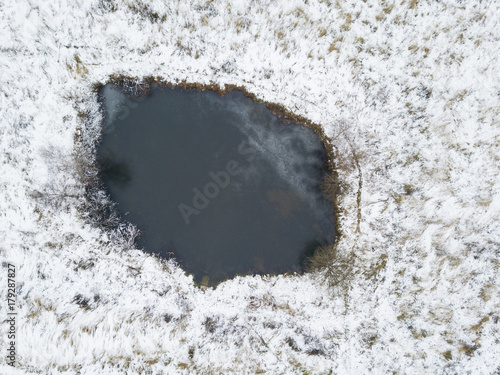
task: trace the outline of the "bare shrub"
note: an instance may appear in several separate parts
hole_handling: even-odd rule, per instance
[[[115,208],[116,204],[110,198],[100,177],[100,167],[97,160],[96,149],[102,137],[103,130],[102,125],[102,108],[96,106],[92,109],[80,112],[78,117],[82,123],[76,131],[74,139],[75,143],[73,155],[70,161],[72,172],[75,178],[84,188],[84,201],[79,208],[80,215],[90,224],[107,232],[111,241],[124,250],[134,248],[136,239],[140,236],[140,232],[136,226],[122,220]],[[94,90],[96,97],[101,86],[95,86]],[[133,88],[126,85],[125,89],[132,90]]]
[[[73,164],[67,154],[64,150],[53,145],[41,150],[41,155],[45,160],[51,177],[51,181],[42,185],[38,190],[33,190],[29,193],[31,197],[41,203],[42,207],[49,207],[53,209],[60,209],[64,207],[68,207],[73,204],[81,198],[79,187],[73,182]],[[61,176],[68,176],[71,178],[61,181]]]
[[[352,277],[354,265],[354,258],[352,255],[347,257],[338,254],[335,245],[329,245],[318,248],[312,256],[306,260],[306,270],[310,272],[320,272],[329,286],[336,289],[346,290]]]

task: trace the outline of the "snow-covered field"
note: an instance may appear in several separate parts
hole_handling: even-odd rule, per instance
[[[17,367],[7,366],[7,323],[0,329],[0,373],[163,374],[189,373],[348,374],[498,374],[500,370],[500,225],[500,3],[496,1],[260,1],[185,1],[99,0],[65,1],[3,0],[0,4],[0,259],[17,265],[18,303]],[[155,76],[168,81],[243,85],[263,101],[275,102],[322,125],[335,144],[342,194],[339,198],[341,238],[338,244],[339,257],[355,260],[349,281],[331,289],[320,275],[236,278],[203,293],[180,268],[133,249],[88,224],[78,208],[84,201],[84,186],[77,180],[74,163],[75,139],[92,139],[101,123],[93,85],[106,82],[115,73],[141,78]],[[0,268],[1,320],[6,318],[7,268]]]

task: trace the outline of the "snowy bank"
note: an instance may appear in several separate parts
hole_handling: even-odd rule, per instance
[[[0,372],[9,374],[66,372],[88,374],[127,373],[267,373],[271,374],[450,373],[492,374],[498,372],[500,291],[499,267],[500,223],[500,4],[496,2],[412,1],[395,2],[357,1],[335,2],[321,1],[259,2],[103,0],[75,2],[6,1],[0,5],[0,187],[0,257],[17,266],[18,308],[17,366],[13,370],[2,353]],[[339,257],[353,259],[353,274],[349,282],[330,287],[320,275],[235,278],[203,293],[173,262],[163,262],[130,246],[128,242],[90,225],[81,210],[86,197],[75,143],[88,141],[91,149],[102,125],[94,86],[108,82],[113,75],[137,76],[137,82],[150,75],[167,81],[242,86],[263,101],[276,103],[321,125],[334,143],[341,195],[339,199]],[[6,348],[8,326],[4,324],[0,333],[1,348]],[[1,291],[6,294],[7,273],[5,266],[0,274]],[[0,304],[2,316],[6,316],[7,304]]]

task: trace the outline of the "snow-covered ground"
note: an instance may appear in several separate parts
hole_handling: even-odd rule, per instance
[[[284,1],[186,1],[98,0],[66,1],[3,0],[0,4],[0,260],[17,264],[18,302],[17,368],[6,365],[7,324],[0,326],[0,374],[68,372],[86,374],[130,373],[153,374],[199,373],[340,374],[386,373],[403,374],[492,374],[500,372],[500,282],[499,273],[500,226],[500,3],[496,1]],[[74,159],[75,139],[92,139],[101,122],[93,85],[106,82],[116,73],[138,78],[156,76],[167,81],[242,85],[262,100],[277,103],[322,125],[335,144],[342,195],[339,199],[341,236],[338,246],[340,256],[355,259],[350,282],[330,289],[319,275],[235,278],[203,293],[181,269],[113,240],[104,232],[86,223],[78,208],[84,201],[84,188],[76,177]],[[6,317],[7,268],[1,267],[2,319]]]

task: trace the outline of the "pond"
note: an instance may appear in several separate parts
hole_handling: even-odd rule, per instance
[[[334,224],[333,207],[321,193],[320,186],[326,171],[326,152],[317,135],[309,128],[295,124],[286,124],[264,105],[249,98],[240,91],[233,90],[223,96],[213,91],[190,90],[153,85],[146,96],[132,96],[121,86],[108,84],[99,91],[104,111],[103,137],[98,149],[98,160],[104,185],[122,218],[136,225],[143,233],[137,241],[138,247],[165,258],[174,257],[187,273],[193,274],[196,282],[213,285],[236,275],[257,274],[271,274],[302,271],[305,257],[311,255],[315,249],[334,240]]]

